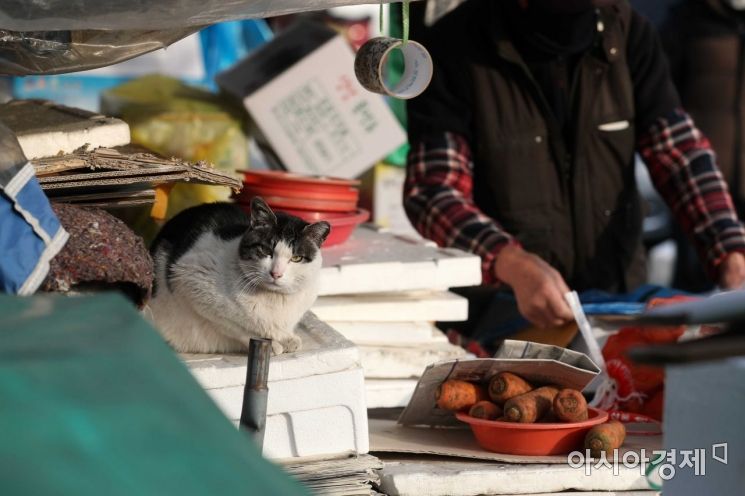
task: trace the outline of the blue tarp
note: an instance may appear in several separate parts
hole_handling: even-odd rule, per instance
[[[67,232],[62,228],[36,178],[31,164],[27,162],[14,134],[5,126],[0,124],[0,174],[0,288],[3,292],[24,295],[29,295],[35,292],[41,284],[49,271],[49,261],[62,249],[68,238]]]

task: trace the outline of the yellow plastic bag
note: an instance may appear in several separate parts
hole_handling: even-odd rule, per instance
[[[234,174],[236,169],[248,168],[248,153],[245,126],[246,119],[243,109],[209,92],[189,86],[173,78],[154,75],[136,79],[107,91],[102,96],[101,107],[103,114],[119,116],[130,125],[132,141],[166,157],[174,156],[192,161],[206,161],[212,163],[218,170]],[[203,203],[228,200],[230,193],[230,188],[180,183],[170,191],[166,220],[186,208]],[[148,241],[152,239],[159,226],[141,211],[135,216],[126,219],[131,226]]]

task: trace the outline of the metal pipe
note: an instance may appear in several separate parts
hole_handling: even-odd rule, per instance
[[[269,364],[271,353],[271,340],[255,338],[250,340],[247,362],[247,369],[240,420],[240,429],[252,433],[254,438],[260,449],[263,449],[268,393],[268,383]]]

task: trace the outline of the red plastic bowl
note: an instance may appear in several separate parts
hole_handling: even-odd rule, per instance
[[[251,199],[256,196],[262,197],[270,207],[278,209],[286,208],[309,211],[352,212],[356,210],[358,201],[358,195],[356,190],[354,196],[345,198],[332,194],[325,198],[326,193],[314,191],[310,191],[286,194],[281,188],[266,188],[262,186],[245,186],[241,192],[234,197],[238,203],[250,204]],[[285,194],[272,194],[273,192]]]
[[[292,198],[322,200],[347,201],[357,203],[359,196],[359,189],[352,187],[340,187],[330,191],[313,187],[309,187],[305,189],[297,189],[280,186],[256,184],[244,184],[244,188],[238,196],[249,196],[272,196]]]
[[[335,191],[339,188],[346,188],[359,185],[360,181],[322,176],[309,176],[280,171],[237,170],[243,175],[243,182],[247,185],[260,185],[289,188],[297,190],[306,190],[310,189],[331,191]]]
[[[277,210],[285,211],[289,209],[295,211],[303,211],[307,213],[320,212],[329,212],[347,214],[356,210],[357,202],[341,201],[330,201],[274,196],[269,196],[250,194],[242,195],[236,196],[236,201],[244,205],[249,205],[251,199],[255,196],[261,196],[272,209]]]
[[[470,425],[472,431],[481,447],[489,451],[505,454],[543,456],[568,454],[573,451],[582,449],[585,435],[593,426],[606,422],[608,418],[607,412],[593,408],[588,408],[588,420],[580,422],[568,423],[542,423],[528,424],[478,419],[463,413],[456,413],[457,419]]]
[[[313,212],[301,210],[287,209],[278,208],[277,210],[299,217],[307,222],[327,221],[331,227],[330,233],[322,247],[327,247],[343,243],[349,238],[356,227],[367,220],[370,214],[368,210],[358,209],[351,213],[321,212]]]

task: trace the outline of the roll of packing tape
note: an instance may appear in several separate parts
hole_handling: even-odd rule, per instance
[[[433,71],[433,65],[431,57],[425,47],[414,41],[408,41],[404,44],[402,40],[388,37],[378,37],[369,40],[358,50],[355,60],[355,73],[358,80],[363,87],[370,91],[402,99],[409,99],[417,96],[425,90],[431,82]],[[400,49],[404,58],[404,71],[399,81],[391,87],[386,84],[384,76],[385,65],[390,53],[396,49]]]

